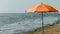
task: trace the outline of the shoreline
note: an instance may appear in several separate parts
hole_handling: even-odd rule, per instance
[[[57,30],[58,31],[60,27],[60,20],[59,20],[55,23],[46,25],[45,27],[44,25],[44,34],[54,34],[57,32],[54,30]],[[29,34],[42,34],[42,29],[40,28],[35,29],[34,31],[30,32],[27,33]],[[59,32],[59,34],[60,34],[60,33]],[[55,32],[55,33],[54,33],[54,32]]]
[[[44,27],[44,34],[56,34],[54,33],[60,32],[60,20],[58,20],[58,21],[52,24],[48,24],[45,26]],[[43,34],[42,31],[42,27],[35,29],[31,31],[25,32],[22,33],[26,34]],[[19,33],[12,33],[15,34],[21,34]],[[60,34],[60,33],[59,33],[59,34]]]

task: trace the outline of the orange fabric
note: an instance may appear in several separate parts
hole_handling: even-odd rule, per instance
[[[58,12],[56,9],[46,4],[40,4],[38,5],[33,7],[25,11],[28,12]]]

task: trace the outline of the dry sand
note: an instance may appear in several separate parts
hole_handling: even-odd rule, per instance
[[[44,29],[44,34],[60,34],[60,23],[58,24],[54,24],[53,26],[49,26],[49,27]],[[42,31],[37,31],[39,30],[36,31],[30,34],[42,34]]]

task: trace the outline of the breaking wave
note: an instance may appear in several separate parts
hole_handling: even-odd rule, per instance
[[[31,14],[27,13],[29,14],[24,13],[20,13],[18,14],[10,14],[6,15],[8,14],[4,14],[2,15],[1,13],[0,18],[0,34],[12,34],[16,33],[14,34],[18,33],[23,34],[27,33],[29,31],[33,31],[38,28],[42,27],[42,19],[41,14]],[[48,24],[52,24],[56,22],[58,20],[59,20],[60,15],[59,17],[60,14],[54,14],[56,13],[52,14],[44,14],[43,23],[44,21],[44,26],[46,26]],[[24,32],[25,32],[26,33],[24,33]]]

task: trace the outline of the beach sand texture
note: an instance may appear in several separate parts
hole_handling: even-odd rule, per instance
[[[44,29],[44,34],[60,34],[60,21],[59,24],[54,24],[53,26],[49,26],[49,27]],[[42,31],[37,31],[39,30],[36,31],[30,34],[43,34]]]

